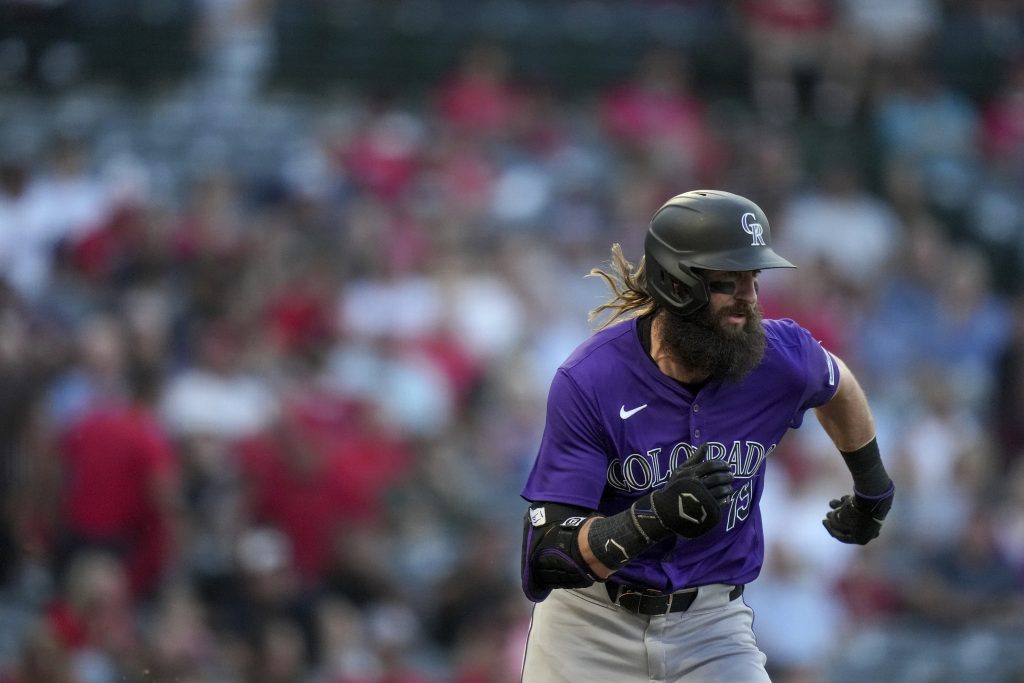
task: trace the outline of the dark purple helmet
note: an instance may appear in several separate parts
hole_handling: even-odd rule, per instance
[[[769,223],[762,209],[750,200],[735,194],[714,190],[696,190],[675,196],[658,209],[651,221],[645,241],[647,291],[658,304],[679,315],[690,315],[709,303],[710,295],[707,284],[694,270],[744,271],[796,267],[772,250]]]

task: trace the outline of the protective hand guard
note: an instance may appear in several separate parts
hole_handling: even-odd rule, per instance
[[[831,509],[823,520],[823,525],[831,536],[844,543],[864,545],[878,536],[884,520],[892,506],[894,495],[894,485],[890,484],[888,491],[880,496],[872,497],[864,496],[858,493],[844,495],[841,499],[834,499],[829,502]]]
[[[685,462],[675,469],[666,484],[660,489],[650,494],[650,506],[657,520],[667,529],[689,539],[705,534],[716,526],[721,518],[721,507],[728,503],[733,492],[733,476],[727,463],[720,459],[703,460],[708,449],[705,443]],[[644,512],[639,499],[634,507],[637,517],[642,519]]]
[[[531,506],[524,518],[524,530],[521,563],[522,587],[526,596],[533,602],[542,602],[554,588],[577,588],[590,586],[595,582],[581,554],[577,540],[580,527],[590,514],[570,507],[554,504],[544,504],[537,506]],[[567,517],[565,512],[578,513]]]

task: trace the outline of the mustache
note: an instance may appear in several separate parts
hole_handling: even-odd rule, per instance
[[[720,310],[713,317],[709,315],[705,320],[706,325],[701,325],[706,329],[712,329],[717,328],[721,330],[725,329],[723,321],[732,315],[741,315],[745,317],[741,332],[747,334],[751,333],[760,328],[762,317],[760,307],[756,304],[739,303]]]
[[[741,303],[736,304],[723,309],[718,312],[716,317],[721,318],[727,317],[730,315],[743,315],[749,317],[753,317],[759,313],[759,309],[756,305]]]

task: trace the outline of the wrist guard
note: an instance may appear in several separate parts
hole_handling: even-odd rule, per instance
[[[632,559],[659,541],[672,536],[672,531],[661,523],[652,509],[650,501],[651,495],[647,494],[636,501],[626,510],[614,515],[596,520],[589,528],[588,541],[591,551],[600,562],[613,571],[620,568]]]
[[[884,497],[889,493],[892,483],[881,459],[876,437],[873,437],[868,443],[854,451],[840,451],[846,465],[852,476],[854,484],[854,490],[865,498]]]

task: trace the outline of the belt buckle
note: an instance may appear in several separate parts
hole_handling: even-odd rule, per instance
[[[620,607],[627,608],[621,602],[624,597],[631,595],[637,596],[638,600],[643,597],[643,593],[639,591],[629,589],[624,586],[620,586],[619,590],[616,593],[614,604]]]

